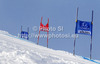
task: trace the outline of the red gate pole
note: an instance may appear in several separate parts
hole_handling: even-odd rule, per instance
[[[48,19],[48,25],[47,36],[47,49],[48,47],[48,43],[49,31],[49,17]]]
[[[41,28],[40,29],[43,17],[41,17],[41,20],[39,30],[38,38],[37,45],[39,44],[39,39]]]

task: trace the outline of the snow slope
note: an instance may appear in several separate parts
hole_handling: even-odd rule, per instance
[[[11,35],[7,32],[3,31],[0,31],[0,64],[96,64],[96,63],[86,60],[85,60],[78,56],[74,56],[70,53],[64,51],[54,50],[44,47],[37,45],[29,41],[16,37],[15,37]]]

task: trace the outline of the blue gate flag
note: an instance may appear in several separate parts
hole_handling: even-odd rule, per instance
[[[29,33],[28,32],[22,31],[21,34],[21,38],[27,39],[28,41],[29,37],[28,38]]]
[[[76,24],[75,34],[80,34],[91,35],[92,37],[92,22],[82,21],[78,20],[77,19]]]

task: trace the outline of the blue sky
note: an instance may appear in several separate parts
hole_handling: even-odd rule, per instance
[[[54,27],[63,26],[64,30],[60,32],[56,31],[53,32],[51,30],[50,33],[60,34],[73,34],[75,33],[75,29],[76,11],[77,7],[79,7],[79,15],[78,19],[80,20],[91,21],[91,16],[92,10],[94,10],[94,14],[93,37],[93,51],[92,58],[100,60],[100,50],[99,52],[100,46],[100,42],[99,44],[100,38],[99,32],[100,34],[99,26],[100,28],[100,12],[100,0],[0,0],[0,30],[4,30],[9,32],[9,33],[17,36],[18,33],[20,33],[20,29],[21,25],[23,26],[23,30],[27,30],[27,27],[31,28],[30,29],[30,33],[33,33],[38,34],[38,31],[34,31],[31,29],[35,26],[39,26],[40,24],[41,18],[43,15],[43,24],[46,24],[47,22],[47,18],[51,19],[50,20],[50,26]],[[74,38],[52,38],[50,39],[49,40],[49,48],[55,49],[58,50],[62,50],[67,51],[72,53],[73,51],[73,46]],[[79,35],[79,38],[77,38],[76,43],[76,54],[82,56],[89,57],[90,40],[90,36],[84,35]],[[41,38],[39,42],[40,42],[39,44],[46,47],[46,38]],[[36,43],[37,42],[37,38],[30,38],[30,40]],[[47,33],[41,32],[42,34],[46,34]]]

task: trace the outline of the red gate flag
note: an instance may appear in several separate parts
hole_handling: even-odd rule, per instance
[[[42,22],[43,17],[41,17],[41,19],[39,31],[38,39],[37,44],[39,44],[39,40],[40,32],[41,31],[47,32],[47,48],[48,46],[48,40],[49,28],[49,19],[48,17],[48,21],[46,25],[43,25]]]
[[[48,21],[46,25],[43,25],[42,22],[43,17],[41,17],[41,20],[40,27],[39,31],[42,31],[49,32],[49,19],[48,17]]]

